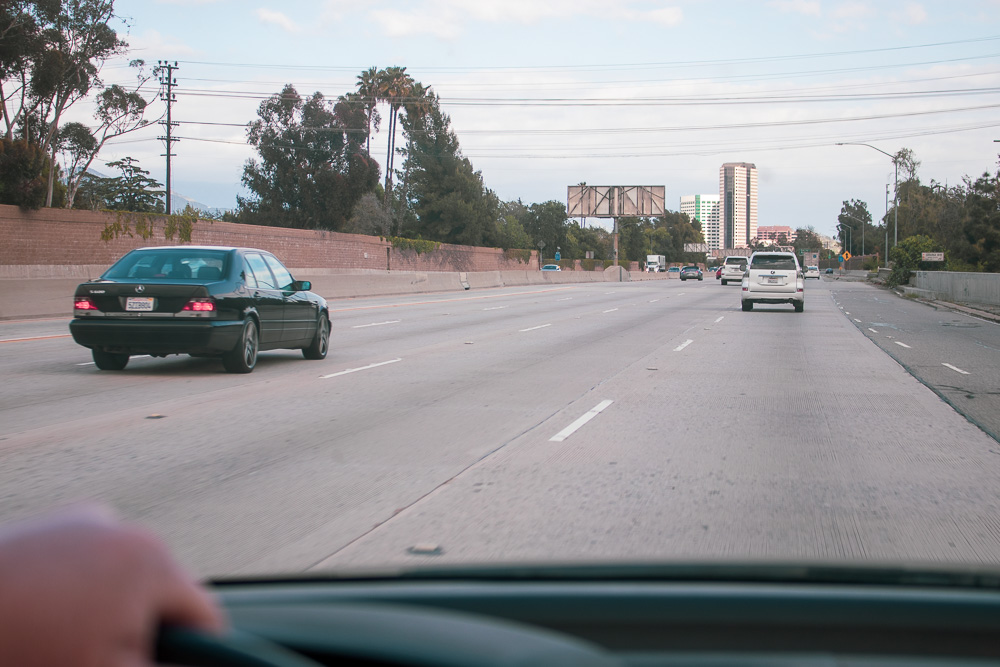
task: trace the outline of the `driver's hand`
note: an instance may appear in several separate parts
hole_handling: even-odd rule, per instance
[[[39,519],[0,527],[0,665],[15,667],[133,667],[151,665],[156,630],[163,622],[218,633],[225,627],[222,613],[206,590],[199,586],[171,557],[163,543],[146,530],[114,520],[110,512],[96,507],[76,507]]]

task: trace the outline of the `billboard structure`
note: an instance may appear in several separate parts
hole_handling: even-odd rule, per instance
[[[640,217],[662,216],[665,212],[665,186],[600,186],[578,185],[568,186],[567,209],[567,217],[585,217],[614,218],[631,216]]]

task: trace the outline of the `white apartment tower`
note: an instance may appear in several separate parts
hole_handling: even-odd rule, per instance
[[[680,212],[688,215],[690,219],[699,221],[704,239],[710,250],[714,250],[724,248],[720,222],[720,196],[715,194],[701,194],[699,195],[683,195],[680,199]]]
[[[757,236],[757,171],[755,165],[750,163],[724,163],[720,169],[719,184],[719,193],[721,214],[722,240],[724,248],[733,248],[746,247],[750,241]]]

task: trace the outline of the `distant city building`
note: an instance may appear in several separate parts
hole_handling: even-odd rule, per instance
[[[715,194],[701,194],[699,195],[685,195],[680,197],[680,212],[686,214],[693,220],[697,219],[700,223],[704,239],[710,250],[721,249],[723,245],[720,220],[720,196]]]
[[[761,241],[769,241],[777,243],[784,237],[784,244],[791,244],[796,240],[797,236],[796,231],[787,226],[759,226],[757,229],[756,238]]]
[[[750,163],[726,163],[721,166],[719,175],[720,221],[722,232],[722,243],[725,248],[746,247],[749,241],[757,236],[757,171],[755,165]]]

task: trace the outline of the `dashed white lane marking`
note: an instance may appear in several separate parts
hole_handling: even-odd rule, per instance
[[[546,324],[540,325],[520,330],[518,331],[521,332],[526,332],[535,330],[551,326],[551,322]]]
[[[574,298],[572,297],[564,297],[566,298],[561,298],[557,300],[559,301],[567,300],[571,300]]]
[[[483,309],[484,311],[488,311],[508,308],[508,306],[496,306],[494,307],[488,307]]]
[[[908,349],[911,349],[911,346],[908,345],[899,341],[894,341],[894,343]]]
[[[861,320],[856,318],[854,318],[854,321],[857,323],[861,323]]]
[[[650,302],[648,303],[654,303],[659,301],[661,299],[653,299],[648,301]]]
[[[948,363],[942,363],[942,365],[951,369],[957,372],[965,375],[969,375],[971,373]]]
[[[551,438],[550,439],[551,442],[559,442],[563,441],[613,403],[615,401],[609,400],[604,400],[596,406]]]
[[[398,323],[402,320],[394,320],[390,321],[379,322],[361,325],[355,325],[350,328],[362,328],[378,326],[386,325],[391,324]]]
[[[869,327],[868,330],[873,333],[876,334],[880,333],[874,329],[873,329]]]
[[[614,308],[610,309],[603,311],[603,313],[607,313],[614,312],[618,310],[618,308]]]
[[[721,316],[715,320],[715,323],[719,323],[723,318],[724,320],[724,316]]]
[[[362,367],[354,368],[326,375],[320,376],[320,379],[326,379],[356,372],[370,369],[398,362],[402,360],[401,358],[396,358],[391,360],[375,363]]]
[[[690,339],[688,339],[683,343],[678,346],[679,347],[674,348],[674,351],[681,351],[684,349],[694,341]]]

